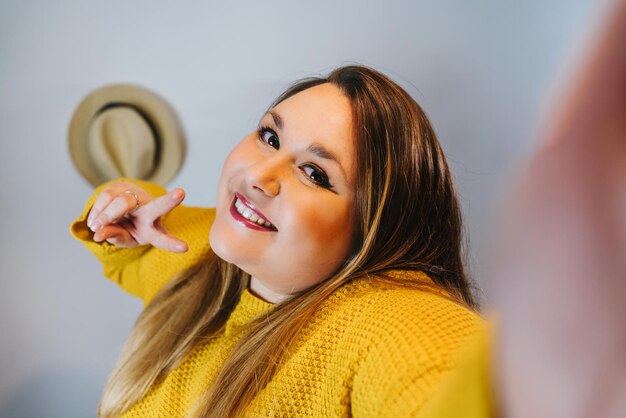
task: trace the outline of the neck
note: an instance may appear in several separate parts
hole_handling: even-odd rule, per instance
[[[262,299],[267,302],[275,304],[281,302],[286,299],[289,295],[278,293],[265,286],[261,281],[254,277],[251,277],[249,289],[252,294]]]

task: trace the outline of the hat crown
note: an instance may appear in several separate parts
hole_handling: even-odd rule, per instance
[[[135,178],[147,178],[155,168],[157,145],[153,130],[141,114],[131,107],[125,106],[117,106],[106,109],[95,116],[90,125],[88,134],[89,152],[94,168],[98,170],[103,177],[110,178],[124,177]]]
[[[107,181],[122,177],[134,178],[166,185],[180,170],[186,153],[185,138],[181,122],[172,108],[162,97],[143,87],[127,84],[112,84],[98,88],[87,95],[80,103],[73,114],[68,131],[68,144],[72,161],[79,172],[91,185],[97,186]]]

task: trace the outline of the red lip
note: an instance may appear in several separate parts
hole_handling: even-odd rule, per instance
[[[238,200],[251,210],[255,212],[260,218],[270,223],[271,223],[255,206],[248,201],[240,194],[236,192],[235,197],[231,203],[230,210],[230,214],[236,221],[249,228],[255,230],[268,232],[269,231],[274,232],[278,230],[272,225],[272,227],[268,227],[260,225],[245,218],[238,212],[235,206],[235,201]]]

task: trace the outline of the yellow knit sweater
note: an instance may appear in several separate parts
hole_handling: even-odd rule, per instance
[[[464,405],[479,403],[480,416],[487,416],[487,399],[484,391],[473,389],[472,380],[484,381],[482,369],[477,372],[473,365],[459,379],[470,384],[470,389],[451,405],[446,399],[459,388],[454,379],[446,379],[450,369],[456,364],[460,350],[483,329],[483,322],[476,314],[434,293],[405,289],[376,287],[364,281],[356,281],[345,286],[330,297],[289,348],[291,355],[269,383],[254,399],[247,409],[247,415],[254,417],[291,417],[300,416],[323,417],[350,416],[360,417],[449,416],[465,416]],[[72,225],[71,230],[104,265],[104,274],[128,292],[139,297],[147,304],[173,275],[199,262],[209,254],[208,233],[215,214],[212,209],[179,207],[164,217],[164,224],[170,232],[188,242],[190,250],[185,254],[173,254],[149,246],[125,250],[105,243],[94,243],[85,221],[98,190],[85,206],[85,212]],[[185,417],[193,403],[209,388],[232,347],[241,336],[237,328],[272,306],[245,290],[230,317],[222,334],[207,344],[199,345],[179,367],[155,383],[143,399],[126,412],[125,417]],[[139,183],[154,196],[163,194],[164,190],[152,184]]]

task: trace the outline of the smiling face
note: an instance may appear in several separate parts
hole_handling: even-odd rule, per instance
[[[348,256],[353,230],[356,168],[351,104],[348,98],[333,84],[326,83],[305,90],[279,103],[262,118],[258,130],[245,138],[235,147],[225,161],[218,187],[216,218],[210,233],[210,243],[216,254],[225,260],[234,264],[252,276],[251,289],[265,299],[275,303],[290,294],[320,282],[336,271]]]

